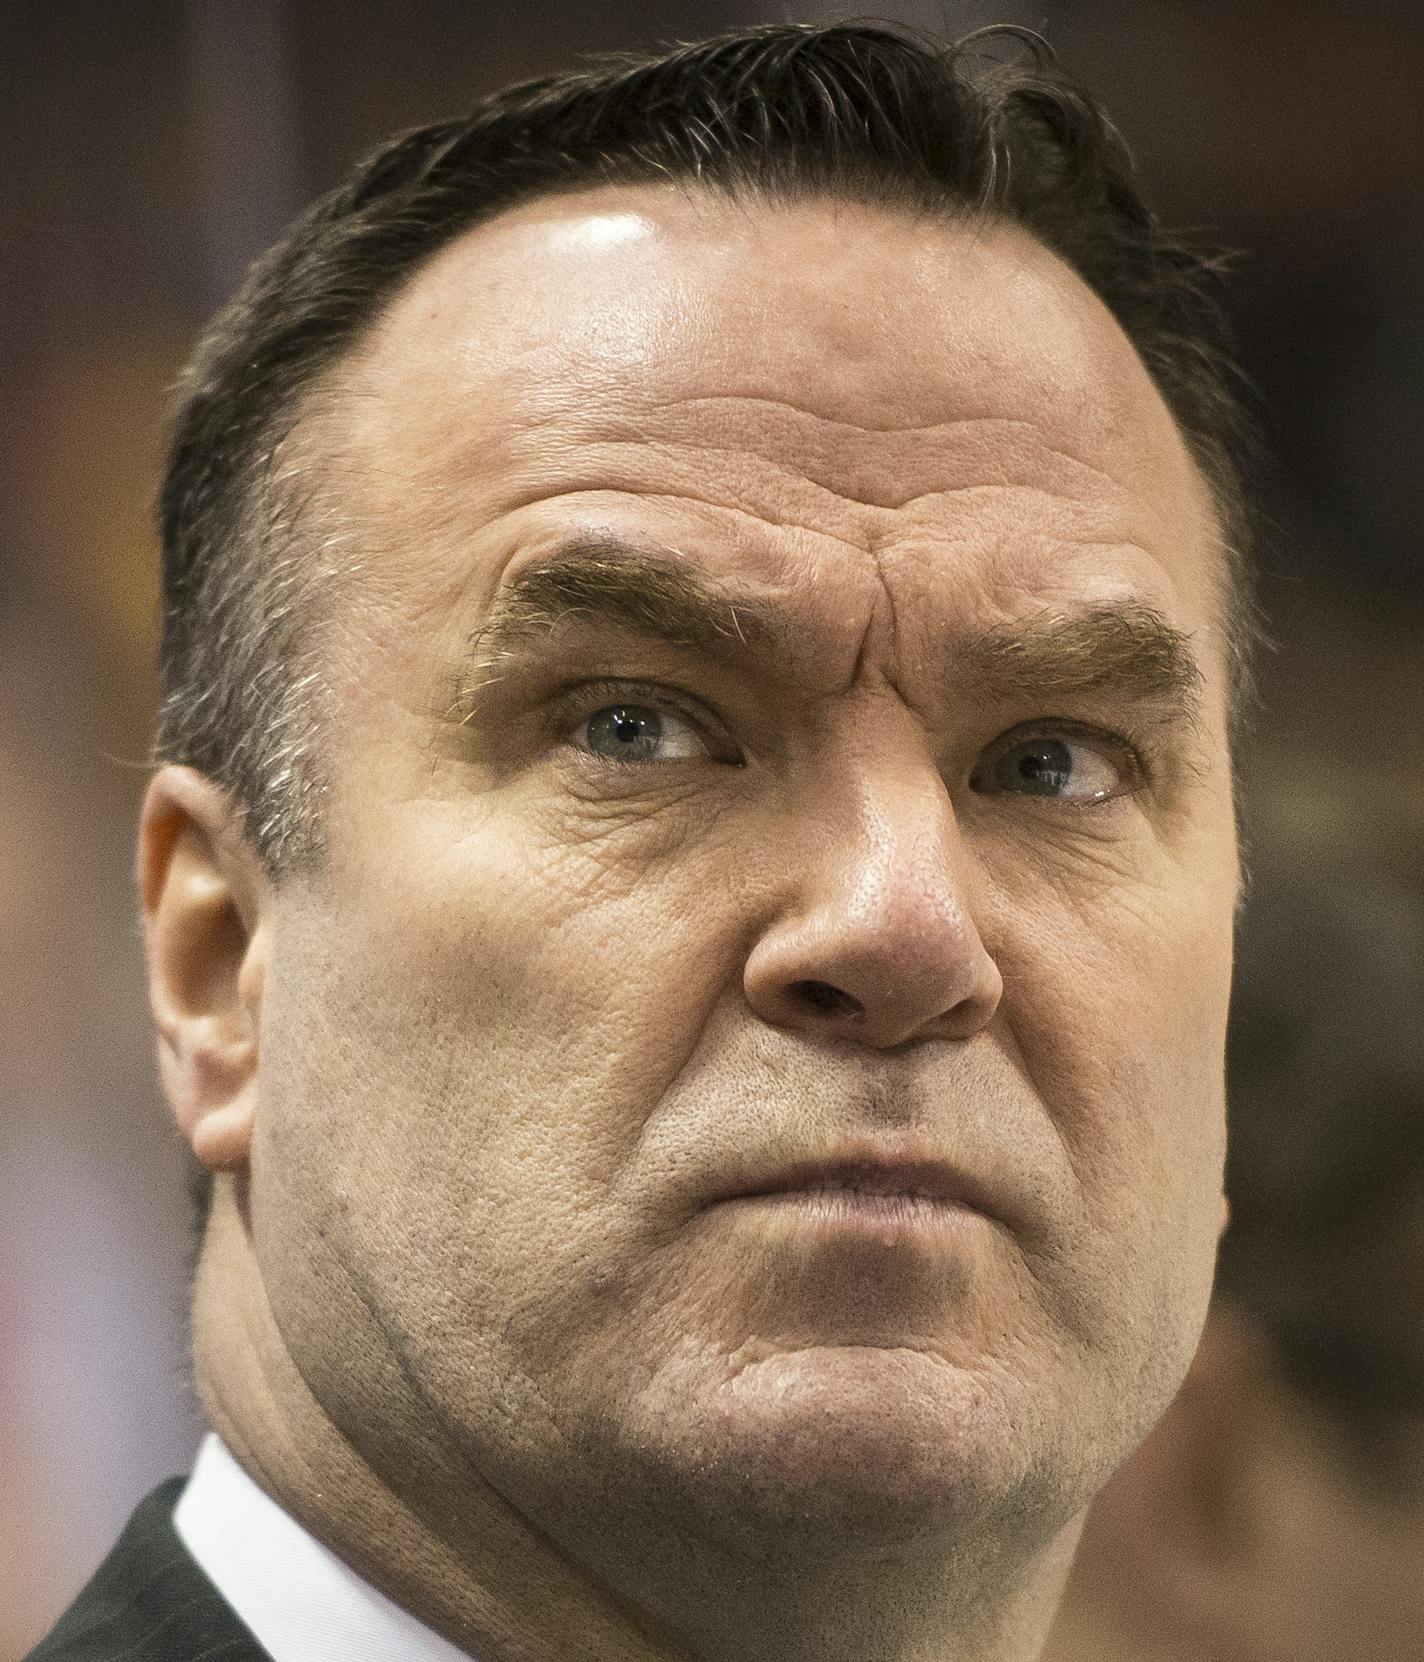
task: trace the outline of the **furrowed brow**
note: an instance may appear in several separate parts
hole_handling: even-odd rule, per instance
[[[1154,608],[1135,604],[1067,613],[1045,612],[999,626],[962,644],[954,653],[958,674],[982,696],[1010,698],[1028,692],[1047,699],[1098,696],[1137,706],[1153,719],[1194,724],[1200,717],[1203,677],[1188,635],[1170,624]]]
[[[744,655],[753,650],[776,652],[787,641],[786,621],[754,601],[735,595],[674,553],[604,539],[574,544],[520,575],[499,591],[473,642],[482,670],[493,669],[499,658],[545,636],[568,621],[585,620],[719,657]],[[1149,718],[1191,724],[1199,718],[1203,678],[1188,636],[1147,605],[1131,604],[1065,613],[1044,611],[960,640],[953,645],[954,677],[980,698],[1007,700],[1029,693],[1041,698],[1105,697],[1141,708]]]
[[[720,585],[676,557],[607,541],[578,545],[525,572],[499,591],[474,643],[486,665],[571,620],[588,620],[714,655],[774,645],[783,633],[771,616],[749,601],[732,597]]]

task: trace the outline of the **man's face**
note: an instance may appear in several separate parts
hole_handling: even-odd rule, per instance
[[[1225,742],[1219,558],[1206,493],[1148,376],[1108,314],[1063,265],[1024,235],[823,202],[781,208],[647,186],[545,200],[469,233],[420,271],[334,380],[306,446],[346,576],[329,661],[327,862],[277,888],[264,993],[251,1211],[258,1257],[283,1339],[326,1411],[397,1489],[485,1480],[558,1540],[585,1519],[663,1510],[748,1542],[832,1527],[889,1541],[970,1525],[1045,1537],[1077,1512],[1163,1408],[1185,1370],[1204,1316],[1221,1208],[1223,1036],[1237,873]]]

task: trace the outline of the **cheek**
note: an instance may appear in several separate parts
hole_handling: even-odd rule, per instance
[[[1216,846],[1200,844],[1171,858],[1158,847],[1090,854],[1061,864],[1053,880],[1005,880],[996,891],[988,930],[1006,982],[1003,1017],[1040,1098],[1052,1112],[1069,1153],[1078,1159],[1085,1191],[1116,1203],[1132,1194],[1210,1176],[1224,1151],[1224,1047],[1230,986],[1235,879],[1229,839]]]
[[[1004,1015],[1013,1054],[1051,1120],[1072,1171],[1080,1203],[1066,1253],[1084,1267],[1059,1314],[1064,1326],[1097,1343],[1131,1343],[1141,1355],[1155,1351],[1163,1369],[1184,1371],[1204,1315],[1214,1267],[1225,1147],[1224,1039],[1230,976],[1231,914],[1229,899],[1194,883],[1097,892],[1090,906],[1060,892],[1034,912],[1035,925],[1007,932],[999,951],[1006,984]]]
[[[314,897],[308,914],[277,933],[264,1027],[258,1166],[280,1177],[291,1211],[281,1227],[321,1235],[349,1263],[409,1269],[405,1299],[433,1307],[437,1298],[525,1298],[569,1280],[579,1261],[608,1255],[609,1193],[655,1107],[694,1052],[737,956],[720,943],[708,909],[683,902],[690,883],[601,883],[595,854],[546,855],[530,836],[444,825],[426,810],[416,828],[385,842],[403,851],[380,874],[341,873],[339,896]]]

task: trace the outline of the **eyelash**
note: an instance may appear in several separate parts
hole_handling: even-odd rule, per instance
[[[586,719],[609,705],[642,703],[667,708],[695,729],[707,744],[716,761],[716,749],[737,749],[726,729],[713,718],[707,707],[660,683],[619,680],[573,682],[560,688],[552,711],[559,738],[565,737],[571,724]],[[602,758],[592,753],[575,749],[582,763],[601,769],[627,769],[628,763]],[[727,765],[745,765],[739,753],[736,763]]]
[[[663,683],[609,679],[568,683],[560,688],[552,710],[558,737],[566,737],[570,725],[612,704],[642,702],[668,708],[692,726],[705,740],[714,759],[728,765],[745,766],[740,750],[724,726],[713,718],[705,706]],[[1117,732],[1067,718],[1045,717],[1022,722],[1000,734],[977,754],[973,772],[990,763],[1001,753],[1034,737],[1074,738],[1100,745],[1121,765],[1126,778],[1125,788],[1114,796],[1094,802],[1057,801],[1056,811],[1098,809],[1155,785],[1157,774],[1154,747],[1146,734],[1133,728]],[[602,771],[629,766],[571,746],[582,764]],[[734,763],[714,755],[719,746],[739,750]]]
[[[1000,754],[1035,737],[1078,739],[1103,749],[1122,769],[1125,779],[1124,788],[1109,798],[1083,802],[1066,799],[1054,803],[1058,810],[1080,810],[1101,807],[1134,795],[1158,782],[1155,749],[1144,733],[1130,729],[1118,732],[1066,718],[1044,717],[1021,723],[999,735],[981,751],[974,770],[993,763]]]

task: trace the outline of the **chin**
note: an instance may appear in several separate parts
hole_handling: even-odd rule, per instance
[[[720,1383],[689,1393],[690,1379],[663,1379],[642,1400],[636,1426],[627,1426],[650,1483],[682,1489],[681,1503],[696,1508],[714,1529],[721,1519],[734,1534],[760,1533],[803,1554],[820,1542],[829,1558],[862,1549],[890,1549],[933,1538],[981,1536],[1003,1542],[1010,1533],[1035,1536],[1024,1548],[1040,1545],[1073,1517],[1090,1499],[1045,1442],[1056,1434],[1041,1416],[1007,1400],[998,1374],[989,1379],[924,1351],[881,1346],[816,1346],[739,1358],[727,1366]]]

